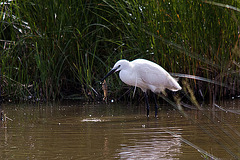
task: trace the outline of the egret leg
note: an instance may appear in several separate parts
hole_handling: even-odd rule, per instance
[[[149,107],[148,96],[146,92],[144,92],[145,96],[145,100],[147,107],[147,117],[149,117]]]
[[[154,92],[153,94],[155,105],[155,117],[159,116],[158,115],[158,108],[156,94]]]

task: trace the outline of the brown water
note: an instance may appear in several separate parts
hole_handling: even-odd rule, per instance
[[[70,105],[66,104],[62,105],[45,106],[31,105],[15,105],[3,104],[2,108],[8,117],[14,121],[7,120],[7,124],[1,122],[0,131],[0,159],[14,160],[29,159],[130,159],[147,159],[151,160],[160,159],[207,159],[207,154],[213,158],[228,159],[236,159],[240,157],[240,116],[229,112],[219,111],[206,111],[185,110],[187,118],[169,106],[169,110],[161,110],[159,113],[159,118],[154,118],[154,112],[150,113],[150,118],[146,118],[146,114],[144,106],[131,106],[123,104],[99,105],[84,105],[78,104]],[[221,107],[228,108],[239,113],[240,105],[240,101],[234,101],[221,104]]]

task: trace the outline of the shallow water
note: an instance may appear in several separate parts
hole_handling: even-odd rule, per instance
[[[158,118],[154,118],[154,112],[150,113],[150,118],[146,118],[145,106],[138,106],[122,104],[107,104],[87,105],[77,104],[71,105],[67,104],[42,106],[34,105],[21,105],[3,104],[2,108],[8,117],[14,121],[9,120],[5,123],[1,122],[0,131],[0,159],[86,159],[147,159],[151,160],[160,159],[206,159],[208,154],[213,159],[217,158],[224,159],[236,159],[240,157],[240,115],[222,111],[207,111],[185,110],[184,115],[175,110],[170,106],[163,106],[169,110],[160,110]],[[220,104],[221,107],[228,108],[239,113],[240,107],[240,101],[237,100]]]

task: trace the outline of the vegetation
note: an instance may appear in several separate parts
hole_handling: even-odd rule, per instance
[[[239,1],[232,0],[210,1],[197,0],[193,1],[187,0],[126,0],[121,1],[103,0],[90,0],[86,1],[72,0],[67,1],[59,0],[48,1],[40,0],[3,0],[0,4],[1,13],[0,20],[0,40],[1,96],[6,100],[39,100],[74,99],[85,99],[96,98],[98,94],[102,93],[99,81],[109,70],[117,60],[123,58],[131,60],[138,58],[143,58],[151,60],[159,64],[169,72],[200,76],[210,81],[204,82],[194,79],[180,80],[181,85],[187,84],[194,90],[194,94],[200,97],[214,99],[229,96],[237,96],[239,92],[239,60],[240,56],[239,45]],[[121,86],[120,80],[114,77],[108,79],[108,90],[111,91],[111,96],[116,97],[124,93]]]

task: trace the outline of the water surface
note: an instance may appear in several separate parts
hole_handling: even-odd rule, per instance
[[[216,110],[217,111],[207,110],[202,111],[190,110],[184,110],[187,117],[175,110],[170,106],[163,106],[168,110],[160,110],[158,119],[154,117],[154,112],[150,113],[150,118],[146,117],[145,107],[125,104],[112,104],[108,105],[104,104],[84,104],[76,104],[72,105],[68,104],[42,105],[23,105],[3,104],[2,107],[7,116],[13,120],[6,123],[1,122],[0,131],[0,159],[101,159],[147,159],[151,160],[160,159],[204,159],[208,157],[224,159],[236,159],[240,157],[240,133],[240,116],[229,112]],[[229,108],[234,111],[239,112],[239,101],[233,101],[220,104],[223,108]]]

